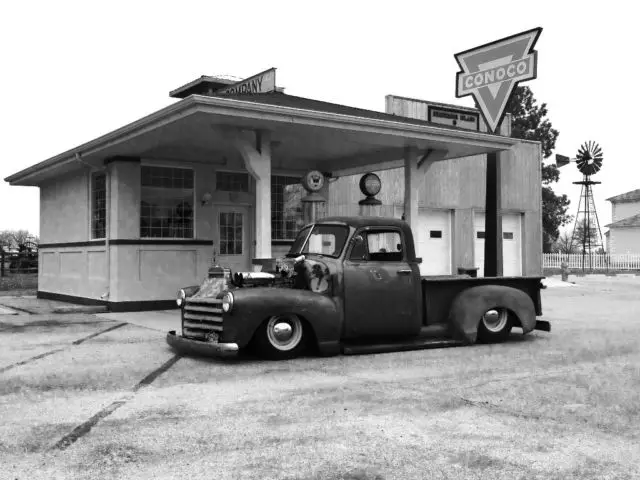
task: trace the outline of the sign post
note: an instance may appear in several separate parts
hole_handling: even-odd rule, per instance
[[[507,104],[519,82],[535,79],[537,75],[537,53],[533,49],[542,29],[536,28],[531,30],[514,35],[456,54],[455,58],[461,69],[456,78],[456,98],[472,95],[485,120],[489,132],[498,134]],[[489,152],[487,159],[485,214],[485,235],[484,276],[489,277],[503,276],[501,208],[501,173],[499,152]]]

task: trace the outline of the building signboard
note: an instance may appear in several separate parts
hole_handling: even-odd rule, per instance
[[[466,110],[461,110],[429,105],[427,114],[429,122],[449,126],[453,126],[470,130],[479,131],[479,113],[475,112],[470,112]]]
[[[462,71],[457,73],[456,92],[456,97],[473,96],[485,120],[490,131],[497,132],[505,112],[506,106],[515,88],[519,82],[535,79],[537,75],[537,53],[533,49],[542,29],[536,28],[531,30],[508,37],[456,54],[455,58]]]
[[[238,94],[250,94],[267,93],[275,91],[276,87],[275,78],[275,68],[271,68],[267,70],[216,91],[216,94],[229,94],[233,95]]]

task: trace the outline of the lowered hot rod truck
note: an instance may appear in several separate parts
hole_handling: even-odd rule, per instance
[[[550,331],[550,323],[536,319],[541,315],[541,277],[504,277],[474,278],[468,275],[421,276],[411,228],[407,222],[397,219],[373,217],[328,217],[306,226],[301,230],[282,263],[271,272],[241,273],[220,269],[221,275],[210,274],[200,286],[186,287],[179,291],[177,302],[181,310],[182,332],[168,332],[167,341],[178,352],[218,356],[231,356],[246,348],[255,348],[264,356],[274,359],[294,358],[310,348],[322,355],[367,353],[498,342],[508,339],[512,328],[521,329],[523,334],[536,330]]]

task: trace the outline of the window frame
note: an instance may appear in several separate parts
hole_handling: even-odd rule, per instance
[[[174,163],[158,163],[145,161],[140,163],[140,191],[139,204],[140,208],[138,216],[139,223],[138,226],[138,237],[145,240],[158,241],[166,240],[171,241],[182,240],[187,241],[197,239],[196,221],[197,215],[197,199],[196,195],[197,191],[196,187],[197,183],[197,171],[195,167],[191,166],[186,166]],[[169,168],[187,170],[191,171],[193,183],[192,192],[192,237],[174,237],[142,236],[142,213],[141,206],[143,200],[142,191],[144,187],[142,184],[142,171],[144,167],[149,168]],[[171,188],[161,187],[150,187],[160,189],[171,190]]]
[[[300,229],[296,228],[291,238],[276,238],[274,234],[275,231],[274,226],[274,222],[278,222],[284,225],[284,209],[281,210],[281,218],[274,220],[273,217],[275,213],[274,208],[275,196],[273,186],[274,182],[274,178],[281,177],[279,178],[296,179],[296,184],[301,186],[304,191],[301,181],[301,176],[292,173],[280,172],[272,172],[270,177],[271,197],[271,213],[272,217],[271,224],[271,242],[275,244],[288,245],[292,245],[295,240]],[[304,220],[304,214],[301,203],[300,219]],[[286,232],[286,229],[279,229],[282,230]],[[284,201],[282,206],[284,207]]]
[[[248,220],[246,217],[241,223],[243,236],[240,239],[240,244],[242,251],[241,253],[222,253],[222,243],[220,218],[222,214],[228,214],[237,215],[239,214],[244,217],[245,212],[225,212],[218,210],[216,214],[216,226],[218,239],[217,240],[217,255],[222,256],[241,256],[250,254],[250,246],[245,245],[247,238],[246,238],[249,233],[245,227],[244,221]],[[237,240],[234,234],[234,246]],[[234,222],[234,228],[236,226]]]
[[[357,245],[349,240],[351,245],[345,255],[345,260],[346,260],[352,263],[371,262],[379,263],[408,262],[407,258],[406,241],[404,237],[402,229],[392,226],[384,227],[386,226],[378,226],[374,227],[364,227],[357,229],[354,233],[352,238],[358,235],[363,235],[366,247],[367,259],[351,260],[352,251]],[[367,235],[371,233],[392,233],[390,232],[397,233],[400,237],[402,248],[401,260],[371,260],[369,257],[370,255]]]
[[[108,217],[109,214],[107,206],[107,192],[108,188],[107,183],[108,177],[106,171],[97,171],[95,172],[91,172],[89,180],[90,201],[89,216],[89,234],[90,240],[105,240],[107,235]],[[94,179],[99,176],[103,176],[105,180],[104,192],[105,196],[104,205],[104,209],[105,213],[104,218],[104,235],[100,237],[94,236],[94,210],[96,201],[95,196]]]

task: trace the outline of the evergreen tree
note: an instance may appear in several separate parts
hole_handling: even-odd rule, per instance
[[[517,86],[507,105],[506,111],[512,115],[511,137],[541,142],[543,159],[549,158],[553,152],[559,133],[552,125],[547,116],[547,107],[545,103],[539,106],[530,88],[526,86]],[[570,202],[566,195],[556,195],[550,184],[558,181],[560,172],[555,164],[544,165],[544,162],[541,166],[542,172],[542,192],[543,210],[542,215],[543,237],[543,253],[551,252],[559,234],[559,228],[571,221],[571,216],[567,213]]]

